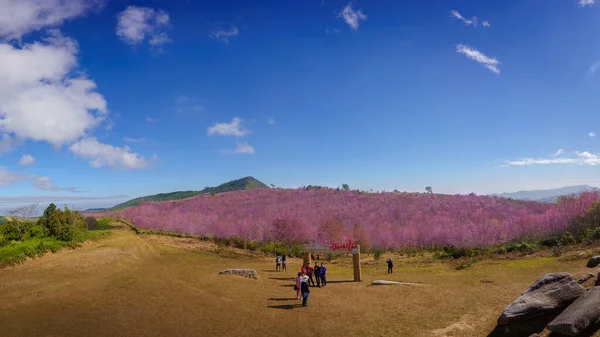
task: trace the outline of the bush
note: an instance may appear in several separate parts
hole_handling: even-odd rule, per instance
[[[561,238],[560,240],[560,244],[564,246],[566,245],[570,245],[576,243],[576,239],[571,233],[567,231]]]
[[[543,246],[550,247],[554,247],[560,244],[560,242],[559,238],[555,237],[551,237],[541,241],[540,244]]]
[[[98,226],[98,221],[93,217],[87,217],[86,216],[85,221],[87,225],[87,228],[90,230],[95,230]]]
[[[376,261],[378,261],[383,253],[384,253],[384,250],[380,248],[375,248],[373,249],[374,259]]]

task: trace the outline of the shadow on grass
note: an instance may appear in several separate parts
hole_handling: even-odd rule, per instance
[[[281,287],[288,287],[293,288],[295,286],[295,282],[294,284],[283,284],[279,286]]]
[[[289,310],[297,308],[302,308],[302,304],[287,304],[283,305],[280,305],[268,306],[269,308],[280,309],[284,309]]]
[[[517,324],[500,326],[498,324],[495,328],[487,337],[514,337],[529,336],[533,334],[539,333],[543,331],[549,322],[550,323],[557,315],[556,313],[551,315],[547,315],[536,318],[529,321]],[[550,336],[564,336],[560,335],[554,334]]]
[[[298,300],[297,298],[293,297],[289,298],[269,298],[270,301],[285,301],[294,300]]]
[[[270,277],[268,278],[274,280],[287,281],[295,281],[295,278],[293,277]]]
[[[356,281],[350,280],[332,280],[334,281],[327,280],[326,283],[327,284],[345,283],[353,283]]]

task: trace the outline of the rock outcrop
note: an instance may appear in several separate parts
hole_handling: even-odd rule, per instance
[[[245,277],[249,278],[258,279],[258,273],[253,269],[227,269],[222,271],[218,274],[225,274],[236,275]]]
[[[533,318],[553,313],[568,306],[585,293],[585,289],[575,281],[571,274],[564,272],[560,272],[545,275],[532,284],[523,294],[512,303],[506,307],[502,314],[498,319],[498,325],[507,325],[525,322]]]
[[[570,336],[576,336],[598,321],[600,317],[600,287],[594,287],[588,291],[569,306],[558,316],[553,321],[549,323],[547,327],[550,331],[559,333]]]
[[[599,265],[600,263],[600,256],[594,256],[589,259],[587,265],[588,268],[593,268]]]
[[[587,273],[578,280],[578,283],[582,284],[583,283],[588,280],[592,278],[595,275],[592,273]]]

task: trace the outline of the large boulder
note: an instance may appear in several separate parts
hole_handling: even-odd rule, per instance
[[[593,257],[592,257],[588,260],[587,267],[592,268],[593,268],[599,265],[600,263],[600,256],[595,256]]]
[[[520,323],[527,321],[533,318],[556,312],[556,311],[566,307],[579,297],[585,293],[585,289],[575,281],[571,274],[564,272],[560,272],[545,275],[532,284],[523,294],[512,303],[506,307],[502,314],[498,319],[498,325],[506,325]]]
[[[218,274],[225,274],[236,275],[250,278],[257,279],[259,278],[257,273],[256,270],[252,269],[227,269],[222,271]]]
[[[549,323],[547,327],[550,331],[559,333],[570,336],[576,336],[598,321],[600,317],[600,287],[594,287],[588,291],[569,306],[558,316],[553,321]]]

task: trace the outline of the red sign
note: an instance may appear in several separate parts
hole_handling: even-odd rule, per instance
[[[335,251],[336,250],[346,249],[349,251],[353,251],[351,250],[357,248],[357,244],[351,242],[353,241],[349,239],[347,243],[331,243],[330,248]]]

